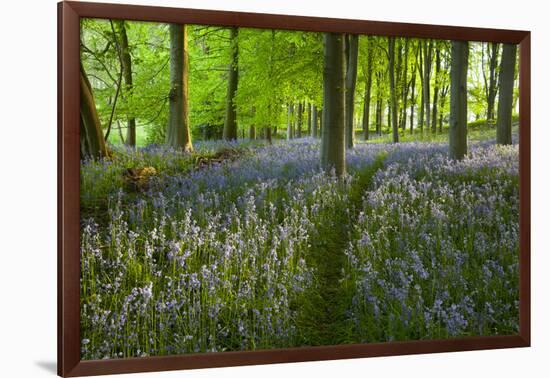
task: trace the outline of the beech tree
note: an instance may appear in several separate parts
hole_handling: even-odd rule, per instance
[[[235,139],[239,137],[272,139],[286,135],[287,139],[298,137],[320,137],[325,122],[321,122],[324,96],[324,33],[316,33],[267,29],[263,30],[199,25],[187,25],[184,29],[186,48],[181,48],[184,58],[175,58],[175,46],[184,46],[173,38],[170,24],[84,19],[81,39],[81,58],[89,80],[104,143],[137,145],[166,143],[188,151],[192,146],[191,139]],[[389,42],[387,37],[345,35],[344,40],[344,81],[344,101],[345,147],[354,146],[353,129],[362,128],[361,139],[394,140],[394,121],[397,122],[397,140],[403,138],[398,134],[407,127],[411,134],[402,137],[415,139],[415,131],[422,133],[427,122],[430,130],[448,133],[449,117],[451,41],[397,38]],[[499,95],[502,49],[499,44],[471,43],[468,76],[468,112],[481,120],[486,112],[491,124],[491,98]],[[518,92],[512,89],[512,113]],[[177,62],[181,63],[181,75],[175,73]],[[181,86],[172,80],[176,77],[181,79]],[[181,88],[181,106],[179,97],[177,88]],[[494,98],[494,106],[498,107],[498,100]]]
[[[424,116],[425,104],[425,92],[424,85],[425,87],[424,73],[424,69],[423,56],[422,49],[423,41],[418,41],[417,60],[417,65],[418,73],[420,77],[420,82],[421,86],[420,91],[421,96],[420,99],[420,105],[418,119],[418,125],[422,134],[423,132],[424,124],[425,120]]]
[[[433,40],[426,40],[423,44],[422,52],[423,54],[423,74],[422,83],[423,93],[425,125],[428,130],[432,126],[431,122],[431,111],[430,106],[431,104],[430,99],[431,93],[430,89],[431,75],[433,52]],[[433,127],[432,127],[432,131],[436,132]]]
[[[238,28],[232,27],[230,30],[230,37],[231,59],[229,67],[229,75],[227,83],[226,109],[223,133],[223,138],[226,140],[233,140],[237,139],[237,118],[236,103],[235,99],[238,86],[239,77],[238,54],[239,56],[238,41]]]
[[[388,45],[389,65],[388,69],[389,73],[390,93],[391,101],[390,105],[391,111],[391,117],[392,132],[393,142],[396,143],[399,141],[398,126],[398,121],[397,116],[398,112],[397,107],[397,98],[395,86],[396,86],[395,81],[395,37],[388,37]]]
[[[187,152],[192,151],[192,147],[189,123],[189,86],[188,82],[189,74],[189,62],[186,25],[170,24],[170,82],[169,105],[169,113],[168,126],[166,136],[166,144],[174,148],[181,149]]]
[[[311,132],[311,137],[316,138],[317,138],[318,134],[318,112],[317,107],[316,105],[312,105],[312,118],[311,123],[312,121]]]
[[[293,105],[294,104],[291,103],[287,104],[287,106],[288,113],[287,114],[287,129],[286,136],[287,140],[289,140],[293,138]]]
[[[297,123],[296,130],[296,136],[297,138],[301,138],[302,136],[302,132],[303,110],[304,109],[303,104],[304,103],[300,102],[298,104],[298,109],[296,117],[297,118],[296,123]]]
[[[495,102],[497,92],[498,72],[497,67],[498,69],[499,43],[487,43],[484,50],[482,46],[482,59],[483,69],[482,69],[485,88],[485,95],[487,103],[487,113],[486,117],[488,121],[494,120],[495,116],[494,114]]]
[[[99,158],[107,156],[107,151],[99,117],[97,111],[91,85],[81,62],[80,67],[80,118],[81,122],[80,131],[81,157],[92,158]]]
[[[432,124],[432,132],[436,133],[437,129],[438,105],[438,99],[440,88],[440,84],[441,58],[441,54],[440,47],[436,41],[435,56],[435,62],[434,85],[433,95],[432,112],[431,120]]]
[[[343,176],[346,172],[345,139],[345,94],[344,35],[336,33],[325,33],[324,39],[323,101],[322,124],[321,157],[321,165],[327,171],[334,169],[337,176]]]
[[[407,111],[407,102],[408,94],[410,83],[408,79],[409,69],[409,60],[410,40],[407,38],[405,41],[402,55],[404,60],[403,67],[403,71],[402,76],[400,81],[401,93],[400,100],[401,102],[399,120],[399,124],[400,128],[404,130],[406,129]],[[414,77],[414,71],[412,75]]]
[[[370,107],[371,103],[372,76],[373,66],[373,57],[374,53],[373,38],[374,37],[370,36],[368,38],[366,66],[364,71],[365,77],[365,86],[364,95],[363,110],[362,125],[364,136],[364,140],[368,140],[369,138]]]
[[[451,69],[451,80],[450,121],[449,136],[450,156],[454,159],[462,159],[467,153],[467,84],[468,66],[469,46],[468,42],[462,41],[452,41]]]
[[[414,68],[412,71],[411,83],[410,112],[410,133],[413,134],[414,132],[413,125],[414,127],[414,115],[415,105],[417,100],[417,96],[415,94],[416,84],[416,80],[418,68],[418,53],[415,55]]]
[[[120,36],[121,61],[123,70],[122,69],[125,85],[124,95],[128,100],[132,95],[133,86],[132,69],[132,63],[125,21],[121,20],[117,22]],[[135,147],[136,143],[136,122],[135,117],[131,114],[127,116],[127,129],[125,142],[127,146]]]
[[[502,55],[500,69],[499,99],[498,106],[497,131],[497,144],[512,144],[512,122],[513,100],[513,93],[515,76],[516,54],[517,45],[513,44],[504,44],[502,50]]]
[[[345,102],[346,144],[346,148],[350,149],[354,147],[354,126],[353,122],[354,110],[354,99],[357,75],[358,49],[358,35],[346,35],[346,72],[345,81],[346,85],[345,92]]]

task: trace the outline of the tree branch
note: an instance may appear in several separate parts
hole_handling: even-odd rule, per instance
[[[107,140],[111,129],[113,119],[117,101],[120,91],[123,73],[123,64],[122,53],[118,41],[112,20],[109,20],[115,44],[116,44],[116,49],[118,54],[120,66],[120,72],[118,80],[117,87],[110,116],[105,137],[105,140]]]

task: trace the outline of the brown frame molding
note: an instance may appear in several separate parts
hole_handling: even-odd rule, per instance
[[[76,376],[186,369],[323,360],[505,348],[530,346],[530,133],[531,109],[530,88],[531,73],[530,31],[524,31],[355,20],[206,10],[80,2],[59,2],[58,7],[58,376]],[[520,162],[520,331],[518,335],[504,336],[472,337],[453,339],[342,345],[234,352],[226,352],[105,360],[80,361],[80,303],[79,281],[80,277],[79,214],[79,159],[79,42],[81,17],[107,18],[174,23],[204,24],[326,32],[339,32],[393,36],[511,43],[520,44],[520,144],[519,148]]]

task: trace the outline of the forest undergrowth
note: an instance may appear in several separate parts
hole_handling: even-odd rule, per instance
[[[318,141],[307,138],[271,145],[235,144],[232,149],[243,149],[236,158],[220,159],[197,169],[197,156],[221,157],[218,152],[228,147],[222,143],[197,146],[195,156],[155,147],[134,150],[119,148],[112,159],[83,161],[81,175],[82,205],[104,202],[106,210],[83,211],[81,230],[81,312],[82,356],[86,359],[129,357],[213,351],[246,350],[317,345],[517,333],[518,322],[518,146],[496,146],[492,140],[474,143],[468,156],[462,161],[449,160],[444,143],[359,144],[347,153],[348,174],[341,179],[320,169]],[[130,191],[123,178],[129,168],[154,167],[154,171],[143,188]]]

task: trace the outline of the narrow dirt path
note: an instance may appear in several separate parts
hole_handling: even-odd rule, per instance
[[[355,174],[347,200],[336,207],[325,209],[326,214],[325,221],[317,231],[317,235],[312,242],[311,252],[308,263],[316,268],[316,289],[304,304],[301,312],[303,316],[299,329],[303,332],[302,336],[308,345],[332,345],[345,343],[353,340],[352,330],[346,313],[352,299],[352,291],[342,286],[343,271],[346,261],[345,250],[348,246],[351,228],[354,220],[360,211],[363,194],[370,188],[373,176],[382,167],[386,154],[381,154],[372,165],[362,171]]]

